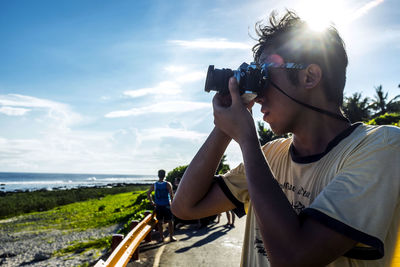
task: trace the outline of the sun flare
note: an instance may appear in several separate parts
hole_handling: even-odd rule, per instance
[[[305,20],[306,20],[310,27],[311,28],[317,31],[321,31],[332,23],[333,23],[337,26],[342,26],[347,24],[349,8],[345,4],[345,0],[327,0],[323,1],[319,0],[304,0],[300,2],[298,7],[299,15]]]

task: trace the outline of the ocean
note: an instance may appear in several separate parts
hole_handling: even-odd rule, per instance
[[[121,183],[132,184],[146,184],[154,182],[158,180],[157,175],[137,175],[105,174],[77,174],[55,173],[27,173],[5,172],[0,172],[0,191],[33,191],[43,189],[49,190],[58,189],[68,189],[82,187],[104,186]]]

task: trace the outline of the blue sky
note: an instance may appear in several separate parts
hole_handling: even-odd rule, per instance
[[[154,174],[160,167],[170,171],[175,167],[189,163],[213,127],[211,101],[213,94],[204,92],[204,80],[208,65],[213,64],[218,68],[227,67],[235,69],[244,61],[251,62],[255,21],[266,18],[273,9],[281,12],[286,8],[297,10],[300,15],[320,25],[327,17],[335,22],[346,44],[349,57],[348,75],[345,95],[349,96],[356,92],[362,92],[363,96],[374,97],[374,86],[382,85],[391,98],[400,93],[398,88],[400,68],[400,3],[396,0],[336,0],[224,1],[114,1],[96,0],[22,1],[0,0],[0,171]],[[228,163],[233,167],[242,160],[238,145],[233,143],[227,150]],[[254,115],[256,121],[261,121],[261,115],[256,105]]]

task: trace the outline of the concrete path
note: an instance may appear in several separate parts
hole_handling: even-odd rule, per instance
[[[235,267],[240,265],[240,260],[245,224],[245,216],[240,219],[236,218],[234,228],[226,227],[227,220],[225,214],[222,214],[220,224],[213,223],[206,228],[197,229],[196,224],[184,226],[174,232],[178,242],[168,242],[169,238],[166,238],[166,242],[162,243],[157,243],[153,241],[149,243],[141,245],[140,256],[139,261],[132,262],[127,265],[130,267],[140,266],[151,267],[167,267],[174,266],[191,267],[204,266]]]

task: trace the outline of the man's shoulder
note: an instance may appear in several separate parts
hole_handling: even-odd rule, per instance
[[[371,125],[361,124],[358,128],[354,136],[355,138],[359,137],[369,142],[367,143],[374,143],[386,146],[391,146],[389,147],[400,149],[400,128],[395,126],[387,125]]]
[[[262,147],[263,152],[265,153],[273,151],[277,152],[280,151],[288,151],[292,142],[292,137],[287,137],[289,138],[279,138],[268,142],[264,145]]]

